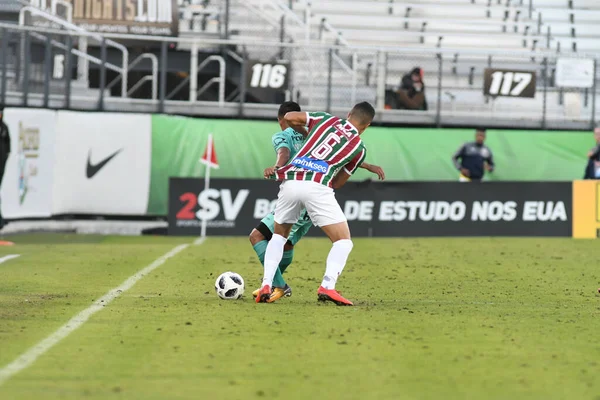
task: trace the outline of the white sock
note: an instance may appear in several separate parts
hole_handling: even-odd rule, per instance
[[[321,286],[327,289],[334,289],[338,278],[345,266],[350,253],[353,247],[353,242],[347,238],[343,240],[340,240],[334,243],[328,255],[325,275],[322,282]]]
[[[273,278],[282,259],[283,255],[284,247],[287,240],[286,238],[282,236],[274,233],[267,246],[264,258],[264,276],[262,286],[268,285],[272,287]]]

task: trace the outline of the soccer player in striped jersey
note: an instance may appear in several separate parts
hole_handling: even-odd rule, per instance
[[[282,181],[274,214],[274,232],[268,244],[264,259],[264,277],[256,302],[268,302],[275,273],[282,258],[285,244],[293,226],[297,222],[305,208],[314,224],[320,227],[333,243],[332,248],[327,258],[325,275],[317,292],[319,301],[331,301],[338,305],[353,305],[353,303],[340,295],[335,289],[338,277],[342,273],[353,246],[347,221],[343,212],[335,197],[334,189],[341,187],[366,159],[366,149],[360,136],[370,125],[375,115],[373,107],[366,102],[355,105],[345,120],[322,112],[315,113],[289,112],[283,117],[291,128],[308,126],[309,134],[304,144],[291,161],[284,166],[274,166],[274,179]]]
[[[307,134],[305,128],[295,130],[289,126],[284,117],[288,112],[301,111],[300,105],[295,102],[290,101],[282,103],[278,111],[278,122],[282,130],[272,136],[272,144],[276,154],[275,166],[285,166],[304,145]],[[303,210],[300,218],[294,225],[285,244],[282,260],[279,264],[274,276],[269,303],[274,302],[283,297],[290,297],[293,291],[284,279],[283,274],[292,262],[294,254],[294,247],[308,232],[312,224],[307,211]],[[258,226],[252,230],[249,239],[260,262],[264,267],[264,257],[267,246],[273,235],[275,222],[274,213],[270,213],[262,219]],[[377,175],[383,180],[385,176],[382,168],[365,162],[360,166]],[[274,167],[265,169],[265,179],[274,173]],[[260,288],[253,292],[253,297],[257,298]]]

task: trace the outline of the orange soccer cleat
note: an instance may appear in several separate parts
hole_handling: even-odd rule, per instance
[[[266,303],[270,299],[271,293],[271,287],[268,285],[262,286],[256,298],[256,303]]]
[[[292,293],[291,287],[290,286],[286,284],[283,288],[275,287],[274,287],[269,300],[270,301],[267,302],[272,303],[278,300],[283,297],[290,297]]]
[[[330,301],[334,303],[339,306],[353,306],[353,303],[349,300],[340,295],[335,289],[327,289],[321,286],[318,290],[318,301]]]

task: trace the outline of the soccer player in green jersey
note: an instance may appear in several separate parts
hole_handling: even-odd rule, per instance
[[[295,157],[296,153],[303,147],[307,133],[303,128],[299,127],[295,130],[289,126],[283,117],[289,112],[301,112],[300,106],[294,102],[285,102],[280,107],[278,113],[278,121],[282,131],[275,134],[272,138],[273,147],[277,155],[275,166],[282,167]],[[267,302],[273,302],[283,297],[289,297],[292,293],[291,287],[284,281],[283,274],[292,262],[294,253],[294,247],[302,237],[306,235],[313,223],[304,209],[299,219],[293,226],[289,236],[284,246],[282,258],[274,275],[271,293]],[[249,239],[260,261],[264,266],[264,257],[267,246],[272,237],[275,223],[273,211],[262,219],[258,226],[251,233]],[[384,172],[380,167],[366,163],[360,166],[378,175],[381,180],[385,178]],[[274,167],[265,169],[265,179],[274,173]],[[253,296],[257,297],[259,289],[253,291]]]
[[[268,243],[264,258],[264,275],[261,288],[256,298],[257,303],[268,302],[275,273],[282,258],[284,246],[294,225],[299,219],[305,208],[315,225],[320,227],[333,244],[326,261],[326,269],[321,285],[317,291],[319,301],[331,301],[338,305],[353,305],[353,303],[339,294],[335,289],[336,283],[344,268],[353,246],[347,220],[335,197],[334,189],[341,188],[364,162],[367,150],[359,136],[370,126],[376,112],[369,103],[363,102],[354,106],[345,120],[323,112],[312,113],[290,112],[283,117],[286,123],[293,128],[308,126],[309,134],[304,144],[292,160],[282,167],[278,165],[265,171],[274,172],[272,176],[277,180],[282,181],[274,213],[275,224],[272,238]]]

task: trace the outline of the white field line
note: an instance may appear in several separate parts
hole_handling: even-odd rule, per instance
[[[189,246],[189,244],[183,244],[176,247],[156,260],[152,263],[127,279],[119,286],[113,289],[97,300],[89,307],[79,313],[53,333],[32,347],[9,364],[0,369],[0,386],[13,376],[23,370],[30,366],[42,355],[84,324],[91,316],[100,311],[111,302],[133,286],[144,277]]]
[[[20,257],[20,255],[18,254],[14,254],[12,255],[8,255],[0,258],[0,264],[1,264],[12,259]]]

